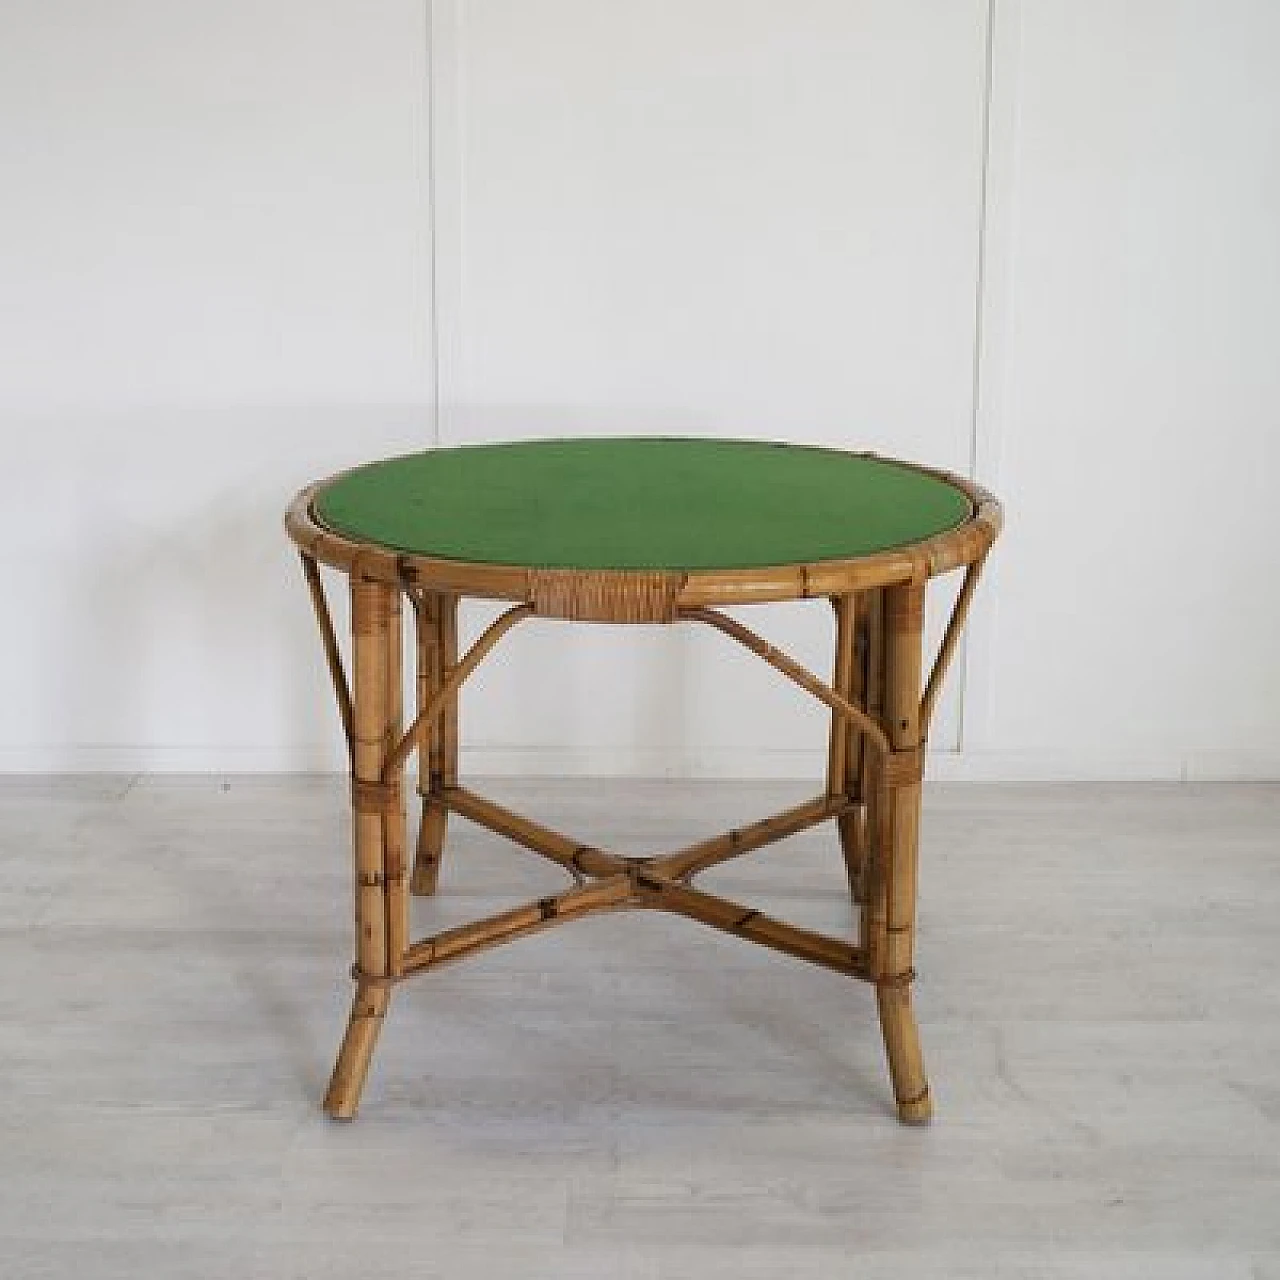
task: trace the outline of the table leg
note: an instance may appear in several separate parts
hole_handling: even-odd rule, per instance
[[[349,1021],[324,1102],[324,1108],[333,1118],[349,1119],[354,1116],[389,1000],[388,873],[385,836],[389,825],[388,789],[382,782],[381,773],[387,750],[390,671],[393,655],[389,627],[399,589],[386,584],[352,577],[353,689],[352,779],[356,933],[356,989]]]
[[[447,824],[447,810],[440,798],[443,788],[457,781],[457,696],[448,700],[440,716],[427,735],[428,750],[420,754],[418,789],[421,800],[421,815],[411,890],[417,896],[430,896],[436,892]],[[428,704],[457,662],[457,596],[428,593],[418,599],[415,616],[417,644],[417,696],[419,710]]]
[[[861,903],[867,850],[867,790],[864,785],[864,737],[850,721],[837,712],[832,715],[827,791],[831,797],[848,797],[859,806],[840,815],[837,820],[838,833],[853,901]],[[869,604],[867,595],[863,593],[832,597],[836,624],[833,688],[844,697],[863,708],[867,707],[867,623]]]
[[[392,785],[383,817],[387,907],[388,971],[394,975],[401,973],[401,960],[408,945],[409,923],[409,902],[407,890],[407,818],[404,785],[404,764],[400,763],[385,780]],[[403,594],[395,589],[389,600],[385,715],[386,729],[383,760],[387,759],[398,744],[404,730],[404,638],[402,609]]]
[[[884,590],[875,590],[861,596],[862,606],[858,622],[862,630],[865,710],[878,723],[883,723],[885,689]],[[861,873],[855,897],[860,904],[865,904],[870,868],[876,856],[876,847],[883,834],[881,815],[883,809],[881,788],[879,782],[880,754],[865,743],[859,761],[859,791],[864,800]]]
[[[878,791],[882,812],[876,813],[872,863],[863,915],[863,935],[871,977],[876,984],[878,1008],[900,1120],[906,1123],[926,1123],[933,1111],[911,999],[923,745],[920,719],[924,586],[905,584],[884,590],[881,627],[884,652],[884,716],[893,752],[883,763]]]

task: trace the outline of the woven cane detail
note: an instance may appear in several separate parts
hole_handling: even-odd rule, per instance
[[[683,584],[683,575],[661,572],[618,573],[562,570],[532,570],[529,574],[529,599],[539,616],[582,621],[618,622],[670,622],[675,618],[675,598]]]

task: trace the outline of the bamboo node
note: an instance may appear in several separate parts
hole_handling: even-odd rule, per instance
[[[888,591],[885,593],[884,614],[886,626],[891,632],[918,631],[923,625],[925,599],[923,590],[914,581],[909,589]]]
[[[352,979],[362,986],[377,988],[390,988],[402,980],[402,975],[380,975],[370,974],[362,970],[358,964],[353,964],[351,970]]]
[[[357,814],[386,815],[399,813],[402,805],[401,788],[399,781],[378,781],[356,778],[351,779],[352,807]]]
[[[893,788],[922,782],[924,776],[925,754],[923,746],[894,750],[885,755],[882,766],[882,779],[885,786]]]
[[[357,878],[358,886],[365,888],[381,888],[395,886],[404,882],[403,867],[394,871],[380,872],[359,872]]]
[[[353,600],[352,625],[354,633],[362,635],[382,635],[388,630],[391,608],[390,594],[381,582],[371,578],[353,577],[351,582]]]
[[[873,979],[874,985],[878,988],[903,988],[908,987],[916,980],[916,971],[912,968],[900,973],[881,976]]]

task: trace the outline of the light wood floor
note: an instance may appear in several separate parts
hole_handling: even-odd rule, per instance
[[[357,1123],[327,1123],[317,1108],[350,997],[350,893],[343,782],[335,779],[0,780],[0,1277],[118,1278],[386,1277],[715,1278],[1043,1277],[1238,1280],[1280,1278],[1280,787],[927,787],[917,1004],[939,1117],[926,1131],[896,1124],[869,989],[668,916],[640,913],[583,921],[415,981],[397,992]],[[675,845],[803,797],[793,785],[495,783],[491,793],[584,837],[639,852]],[[813,926],[842,929],[851,923],[833,833],[823,828],[706,877],[708,884]],[[456,820],[440,898],[413,907],[421,932],[560,886],[557,871]]]

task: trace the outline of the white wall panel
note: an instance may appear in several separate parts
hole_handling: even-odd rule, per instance
[[[1009,500],[1010,520],[971,657],[966,746],[995,756],[994,772],[1170,774],[1273,773],[1280,767],[1280,596],[1275,587],[1280,516],[1272,489],[1280,464],[1280,118],[1280,7],[1246,0],[1185,3],[1027,0],[1000,6],[988,280],[992,288],[980,457],[986,478]]]
[[[336,727],[296,561],[282,531],[283,502],[306,479],[371,454],[409,447],[429,435],[431,406],[425,11],[416,0],[233,0],[219,4],[43,2],[5,8],[0,24],[0,486],[0,561],[8,606],[0,637],[0,768],[339,766]]]

